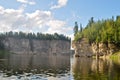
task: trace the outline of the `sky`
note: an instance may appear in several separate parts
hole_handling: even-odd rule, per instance
[[[64,34],[73,38],[73,28],[76,20],[78,22],[78,26],[80,24],[82,24],[84,28],[87,25],[88,21],[91,17],[94,17],[94,20],[105,19],[113,17],[112,16],[117,17],[115,16],[120,15],[120,0],[80,0],[0,0],[0,32],[14,31],[33,32],[38,33],[36,32],[48,33],[52,34],[56,32],[60,34]]]

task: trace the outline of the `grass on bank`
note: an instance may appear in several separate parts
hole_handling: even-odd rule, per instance
[[[117,61],[120,59],[120,51],[118,52],[117,52],[110,56],[111,59],[116,62]]]
[[[120,51],[118,52],[117,52],[113,54],[108,56],[110,59],[116,59],[116,60],[120,59]],[[99,58],[103,58],[105,56],[99,56]],[[96,58],[96,55],[95,55],[93,56],[92,57],[92,58]]]

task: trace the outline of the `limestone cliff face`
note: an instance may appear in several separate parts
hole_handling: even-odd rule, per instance
[[[79,42],[74,42],[73,41],[72,46],[75,50],[75,55],[84,56],[92,56],[92,48],[86,38],[81,39]]]
[[[42,53],[40,54],[44,53],[42,54],[55,53],[66,53],[70,51],[70,42],[69,41],[59,40],[41,40],[29,39],[25,39],[11,38],[7,38],[3,41],[5,48],[6,49],[10,51],[10,52],[17,53]]]
[[[107,43],[93,43],[91,47],[92,47],[93,53],[98,54],[100,56],[106,55],[110,55],[118,51],[119,51],[120,48],[115,45],[116,44],[110,43],[105,44]]]
[[[83,56],[87,56],[98,55],[99,56],[110,55],[120,50],[120,47],[117,46],[113,43],[93,43],[90,45],[86,38],[85,38],[81,39],[81,40],[77,42],[73,42],[72,45],[75,50],[75,55]]]

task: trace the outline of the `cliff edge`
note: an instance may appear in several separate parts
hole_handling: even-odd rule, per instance
[[[99,43],[92,43],[90,44],[88,40],[85,38],[80,39],[82,40],[77,41],[73,41],[72,44],[73,49],[74,47],[75,52],[75,56],[79,56],[78,57],[82,56],[86,57],[87,55],[87,57],[92,56],[106,56],[111,55],[115,53],[120,51],[120,47],[113,43],[101,43],[103,42]]]
[[[87,56],[88,57],[93,55],[92,48],[87,39],[86,38],[82,38],[81,40],[76,42],[74,41],[72,42],[72,46],[75,50],[75,56],[79,56],[77,57],[81,56],[86,57]]]
[[[30,53],[28,54],[33,53],[47,54],[52,53],[68,53],[70,52],[70,48],[71,44],[70,41],[58,40],[43,40],[29,39],[22,39],[9,37],[5,39],[4,39],[2,43],[4,44],[5,50],[7,50],[13,53]]]

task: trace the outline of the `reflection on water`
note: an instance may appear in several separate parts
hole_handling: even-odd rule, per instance
[[[17,54],[13,54],[9,56],[8,59],[4,59],[0,60],[0,80],[13,80],[11,79],[16,80],[69,80],[70,72],[70,56],[69,54],[65,55],[67,54],[56,54],[46,55],[48,56],[41,54],[43,55],[38,54],[34,55],[35,54],[23,54],[21,55]]]
[[[120,80],[120,63],[115,63],[115,62],[111,60],[101,59],[98,60],[90,58],[84,58],[78,57],[80,58],[72,58],[72,68],[73,80]]]

